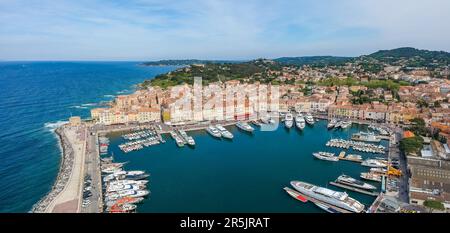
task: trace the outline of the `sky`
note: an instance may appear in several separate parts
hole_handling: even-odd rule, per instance
[[[389,49],[408,46],[422,49],[450,51],[450,1],[444,0],[288,0],[242,0],[238,1],[230,0],[128,0],[124,1],[90,0],[16,0],[0,0],[0,60],[149,60],[172,59],[220,59],[231,60],[293,56],[331,55],[338,56],[357,56],[374,52],[381,49]]]

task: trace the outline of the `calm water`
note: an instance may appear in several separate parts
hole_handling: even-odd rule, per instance
[[[56,138],[51,132],[55,127],[72,115],[89,116],[89,109],[101,102],[111,100],[114,95],[131,92],[134,85],[157,74],[171,71],[175,67],[142,67],[133,62],[0,62],[0,185],[0,212],[28,212],[32,206],[36,202],[50,190],[56,176],[60,160],[60,153]]]
[[[288,130],[281,126],[276,131],[266,132],[257,130],[252,136],[234,127],[228,127],[234,135],[233,141],[214,139],[204,131],[191,132],[197,142],[194,149],[187,146],[183,148],[178,148],[173,140],[167,136],[164,144],[125,154],[117,146],[124,141],[119,135],[115,134],[110,135],[111,139],[110,151],[114,153],[115,160],[121,162],[130,161],[124,168],[130,170],[145,170],[151,174],[150,183],[151,196],[137,208],[139,212],[322,212],[313,203],[302,203],[291,198],[282,188],[289,185],[290,180],[302,180],[326,187],[328,182],[333,180],[343,173],[357,178],[361,172],[369,170],[356,163],[347,161],[331,162],[314,159],[312,152],[323,150],[339,153],[339,149],[327,148],[323,145],[331,138],[349,138],[351,134],[360,130],[366,130],[365,126],[354,125],[347,130],[327,131],[325,121],[320,121],[312,127],[307,126],[303,132],[293,128]],[[350,195],[366,205],[370,205],[374,201],[373,197],[349,191]],[[354,152],[366,158],[378,156],[373,154],[366,154]],[[339,190],[339,188],[328,185],[329,188]]]

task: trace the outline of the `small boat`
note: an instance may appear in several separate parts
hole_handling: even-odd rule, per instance
[[[295,123],[297,128],[301,130],[303,130],[305,127],[305,121],[303,116],[301,113],[299,114],[295,117]]]
[[[309,200],[300,193],[290,188],[286,187],[284,189],[289,195],[297,200],[301,201],[301,202],[305,203]]]
[[[387,164],[386,163],[379,160],[373,159],[366,159],[368,160],[364,160],[361,164],[363,166],[365,166],[375,168],[382,168],[387,167]]]
[[[123,197],[125,198],[121,198],[114,201],[109,201],[104,204],[108,207],[110,207],[117,204],[117,205],[126,204],[126,203],[131,204],[135,204],[139,203],[145,199],[142,197],[137,198],[127,197]]]
[[[192,136],[190,136],[183,130],[179,130],[179,133],[186,143],[190,146],[195,146],[195,141]]]
[[[312,153],[314,154],[312,155],[318,159],[329,161],[331,161],[335,162],[339,160],[340,159],[336,156],[334,156],[334,153],[324,152],[314,152],[316,153]]]
[[[337,120],[336,119],[332,119],[328,122],[327,127],[327,129],[331,129],[334,128],[337,122]]]
[[[382,178],[382,175],[377,174],[369,172],[370,173],[366,173],[364,172],[360,174],[360,176],[363,180],[364,179],[377,182],[381,182]]]
[[[322,203],[318,202],[314,202],[315,205],[317,206],[321,209],[329,213],[340,213],[339,211],[334,208],[330,206],[328,206]]]
[[[108,184],[113,185],[136,185],[143,186],[147,184],[148,182],[148,180],[118,180],[116,181],[112,181]]]
[[[314,120],[313,116],[309,113],[308,113],[305,118],[307,124],[308,122],[309,125],[313,125],[314,124]]]
[[[291,128],[293,125],[293,115],[291,113],[287,113],[285,116],[285,122],[284,120],[285,125],[287,128]]]
[[[346,185],[362,189],[371,190],[377,189],[376,188],[376,187],[370,184],[365,183],[361,181],[355,179],[349,176],[345,175],[341,175],[336,179],[336,183],[340,183]]]
[[[221,134],[221,136],[227,139],[233,139],[233,137],[234,137],[232,133],[227,130],[226,128],[219,124],[217,124],[216,127]]]
[[[106,210],[110,213],[129,213],[136,209],[137,207],[136,205],[130,204],[123,204],[125,205],[118,206],[116,205],[112,206]]]
[[[346,121],[342,122],[342,123],[340,127],[343,129],[345,129],[351,126],[352,124],[352,122],[350,121]]]
[[[207,128],[206,127],[206,131],[211,135],[214,137],[218,138],[222,138],[220,137],[222,136],[219,130],[215,127],[211,125]]]
[[[251,127],[248,123],[240,121],[236,123],[236,126],[240,129],[248,132],[252,132],[254,131],[253,127]]]

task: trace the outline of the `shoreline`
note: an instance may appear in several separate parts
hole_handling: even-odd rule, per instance
[[[186,131],[195,131],[204,129],[210,124],[204,124],[200,123],[172,126],[165,125],[164,123],[151,123],[141,124],[119,125],[103,126],[93,125],[92,129],[84,122],[81,127],[75,127],[71,126],[67,123],[56,128],[54,132],[57,136],[59,145],[61,152],[61,159],[57,176],[55,181],[50,191],[35,204],[29,212],[34,213],[63,212],[77,212],[81,211],[81,196],[86,169],[85,158],[87,153],[92,153],[95,151],[85,151],[88,138],[91,133],[95,133],[95,139],[100,134],[108,134],[116,132],[123,132],[154,127],[158,125],[162,126],[161,130],[157,130],[159,134],[164,134],[175,129],[183,129]],[[76,149],[84,152],[76,158],[82,161],[77,167],[75,163]],[[234,124],[238,121],[224,121],[218,122],[225,126]],[[315,119],[328,120],[328,117],[324,115],[315,115]],[[354,123],[363,124],[369,124],[375,122],[364,122],[352,120]],[[81,141],[72,141],[75,139],[81,139],[82,133],[85,138]],[[71,208],[66,209],[59,206],[71,205]],[[99,159],[98,150],[93,156]],[[82,148],[77,148],[77,144],[82,145]],[[79,182],[74,188],[74,182]],[[374,124],[382,125],[379,122]],[[67,137],[71,136],[71,140]]]
[[[69,124],[65,124],[56,128],[54,132],[58,135],[59,140],[58,140],[61,150],[61,160],[57,176],[51,190],[40,200],[35,204],[29,212],[34,213],[76,213],[80,212],[80,207],[82,198],[82,194],[85,172],[86,137],[87,131],[86,125],[73,126]]]

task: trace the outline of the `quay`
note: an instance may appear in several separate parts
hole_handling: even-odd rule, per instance
[[[334,182],[329,182],[331,185],[342,188],[357,192],[364,194],[366,194],[372,196],[378,196],[379,194],[380,193],[374,192],[372,192],[357,188],[342,184],[341,184]]]
[[[102,203],[101,198],[102,194],[99,159],[98,145],[96,142],[96,138],[91,132],[88,124],[84,123],[73,124],[68,123],[59,127],[55,130],[60,145],[61,153],[61,159],[59,171],[54,185],[49,193],[33,206],[30,212],[39,213],[79,213],[84,212],[95,213],[102,212]],[[86,177],[90,177],[91,181],[91,189],[92,195],[89,199],[90,205],[82,205],[85,200],[84,192]]]
[[[42,213],[76,213],[80,212],[81,207],[82,191],[85,165],[86,143],[87,130],[85,126],[74,127],[68,125],[64,125],[54,131],[58,136],[62,152],[62,155],[59,172],[55,183],[51,191],[37,203],[33,207],[31,212]]]

